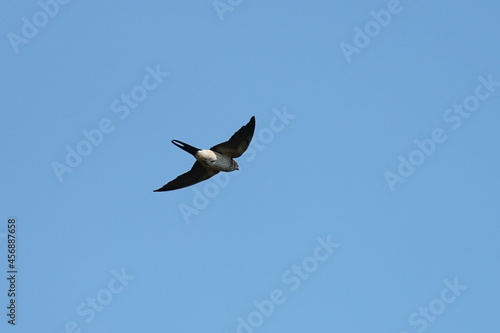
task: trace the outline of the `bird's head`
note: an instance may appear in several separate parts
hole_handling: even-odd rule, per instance
[[[239,166],[237,162],[234,160],[232,160],[231,163],[231,169],[234,170],[239,170]]]

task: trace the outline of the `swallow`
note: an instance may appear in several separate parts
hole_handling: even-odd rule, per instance
[[[232,135],[228,141],[216,145],[207,150],[194,147],[178,140],[171,140],[173,144],[194,156],[196,161],[190,170],[174,179],[153,192],[157,192],[169,191],[187,187],[208,179],[215,175],[221,171],[226,172],[230,172],[239,169],[238,163],[233,159],[240,157],[247,149],[252,139],[255,128],[255,118],[253,115],[249,122]]]

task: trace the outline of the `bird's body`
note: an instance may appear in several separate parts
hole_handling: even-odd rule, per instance
[[[242,127],[227,141],[217,145],[207,150],[196,148],[178,140],[172,140],[173,144],[194,156],[196,160],[191,170],[179,176],[154,192],[167,191],[183,188],[197,183],[207,179],[215,175],[221,171],[226,172],[234,171],[240,169],[237,163],[233,158],[240,157],[248,147],[253,136],[255,128],[255,117],[252,117],[246,126]]]
[[[194,156],[199,162],[203,164],[208,168],[215,171],[223,171],[228,172],[233,171],[238,169],[238,166],[235,161],[231,158],[214,151],[210,150],[205,150],[201,149]]]

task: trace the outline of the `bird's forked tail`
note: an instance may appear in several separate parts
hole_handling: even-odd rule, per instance
[[[172,140],[171,142],[178,147],[191,154],[194,156],[197,152],[201,150],[201,149],[194,147],[178,140]]]

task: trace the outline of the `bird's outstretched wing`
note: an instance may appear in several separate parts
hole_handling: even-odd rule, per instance
[[[179,176],[162,187],[153,191],[156,192],[167,191],[174,190],[182,188],[187,187],[200,182],[204,180],[208,179],[218,173],[219,171],[214,170],[210,170],[206,168],[198,161],[196,161],[190,171],[187,172]]]
[[[228,141],[221,143],[211,148],[211,150],[233,158],[239,157],[245,152],[249,145],[252,139],[254,133],[255,127],[255,118],[253,115],[250,121],[246,125],[241,127]]]

